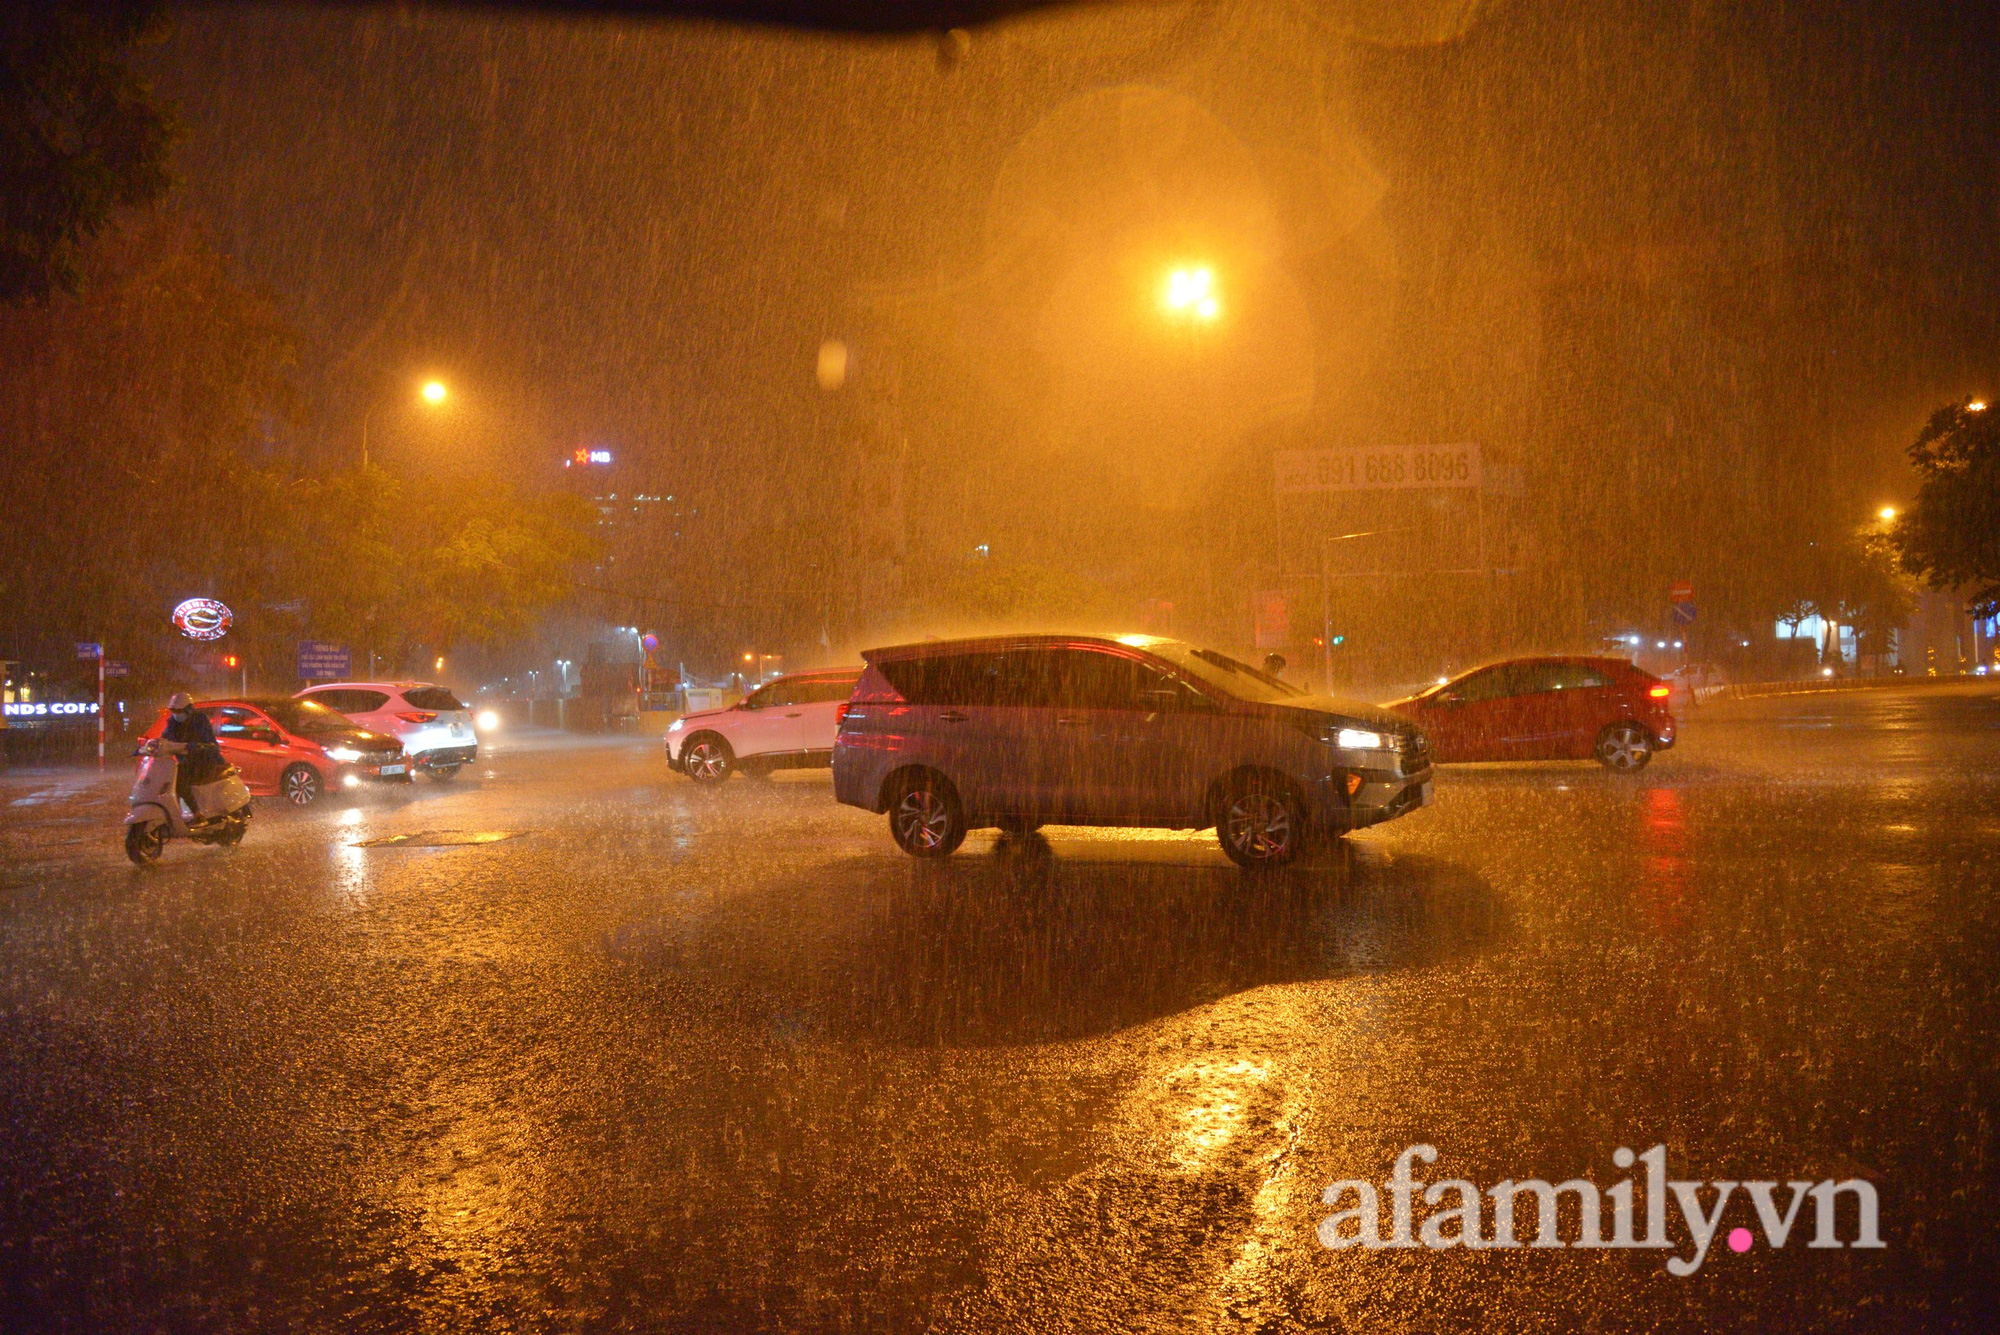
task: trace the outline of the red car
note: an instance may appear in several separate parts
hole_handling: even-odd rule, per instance
[[[310,806],[331,786],[370,781],[409,782],[409,771],[401,743],[395,738],[366,730],[332,709],[312,702],[285,698],[250,698],[200,701],[195,706],[210,722],[225,760],[236,766],[254,796],[281,796],[295,806]],[[160,736],[168,717],[164,709],[141,740]]]
[[[1646,765],[1654,753],[1673,747],[1677,726],[1669,709],[1670,685],[1623,660],[1599,657],[1535,657],[1489,664],[1385,707],[1421,724],[1439,762],[1576,759],[1595,758],[1613,770],[1635,771]]]

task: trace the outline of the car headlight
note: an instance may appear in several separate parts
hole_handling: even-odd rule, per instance
[[[1390,747],[1389,739],[1379,732],[1351,727],[1341,727],[1334,735],[1334,745],[1345,750],[1384,750]]]
[[[333,760],[344,763],[352,763],[360,758],[361,752],[353,748],[347,747],[334,747],[327,749],[327,755]]]
[[[498,729],[500,722],[500,715],[496,710],[488,709],[479,712],[474,721],[477,730],[481,732],[490,732]]]

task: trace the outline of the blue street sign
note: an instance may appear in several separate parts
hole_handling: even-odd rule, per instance
[[[1675,622],[1682,625],[1692,625],[1696,620],[1696,608],[1693,602],[1676,602],[1671,605],[1672,618]]]
[[[102,654],[101,644],[92,642],[76,642],[75,646],[77,659],[92,660],[100,658]]]
[[[348,677],[351,671],[351,656],[344,646],[322,642],[300,641],[297,648],[298,676],[306,680],[322,680]]]

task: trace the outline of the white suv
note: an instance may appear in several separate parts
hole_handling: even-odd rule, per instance
[[[788,674],[768,683],[728,709],[691,714],[670,724],[665,739],[668,765],[700,783],[721,783],[739,768],[747,777],[762,778],[775,769],[830,766],[840,707],[847,702],[862,671],[859,667]]]
[[[315,686],[298,693],[296,698],[313,700],[342,714],[367,729],[399,738],[414,770],[425,771],[438,780],[449,780],[461,766],[477,759],[477,739],[470,710],[448,688],[425,682],[346,682]]]

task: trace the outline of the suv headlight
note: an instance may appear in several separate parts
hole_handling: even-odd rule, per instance
[[[1340,727],[1333,735],[1333,744],[1344,750],[1385,750],[1391,747],[1391,740],[1382,733],[1355,727]]]
[[[345,763],[352,763],[360,758],[362,752],[350,747],[335,747],[327,749],[327,755],[335,761]]]

